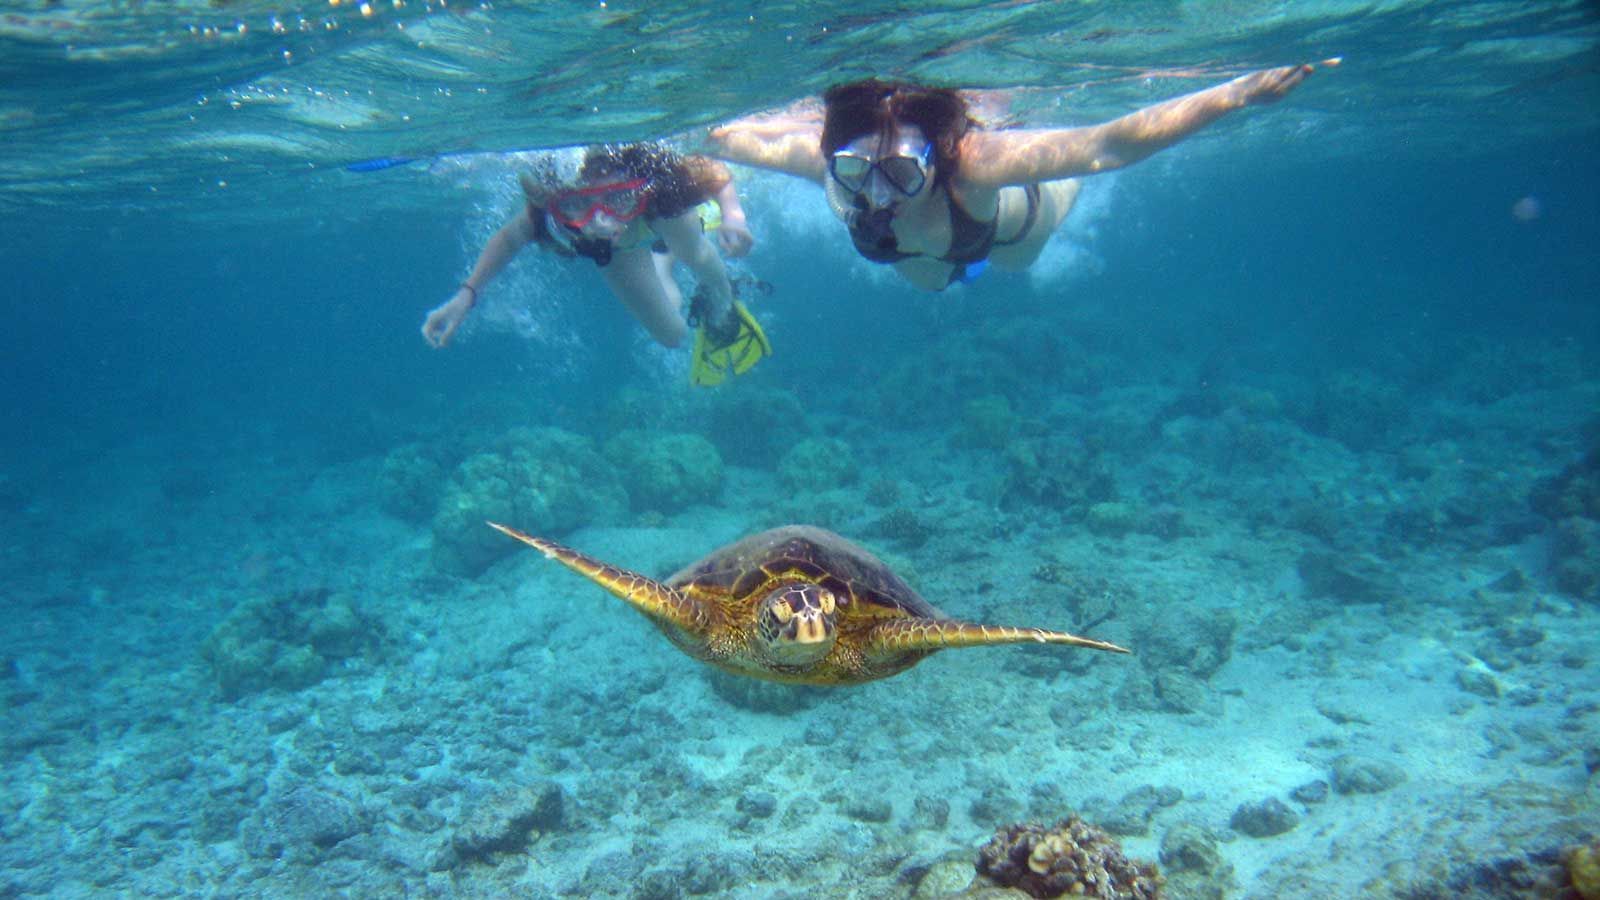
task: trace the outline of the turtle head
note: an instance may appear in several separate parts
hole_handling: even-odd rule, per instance
[[[773,663],[789,666],[806,666],[821,660],[833,647],[837,633],[835,617],[837,604],[834,594],[821,586],[810,583],[797,583],[784,586],[770,592],[761,601],[757,610],[758,633],[764,654]]]

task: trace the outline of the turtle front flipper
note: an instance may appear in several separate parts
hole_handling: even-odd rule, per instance
[[[905,653],[928,652],[942,649],[1024,643],[1060,644],[1123,653],[1132,652],[1121,646],[1068,633],[1041,629],[976,624],[957,620],[920,618],[889,619],[873,626],[867,637],[866,650],[868,655],[892,656]]]
[[[669,586],[640,574],[614,567],[567,547],[494,522],[487,522],[490,527],[531,546],[576,572],[582,574],[653,619],[670,624],[692,635],[705,635],[711,626],[711,611],[704,605]]]

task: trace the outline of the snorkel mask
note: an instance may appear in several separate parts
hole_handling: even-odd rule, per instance
[[[875,157],[849,149],[840,149],[828,158],[829,179],[825,185],[825,194],[834,213],[849,227],[858,245],[869,247],[880,253],[893,253],[899,244],[892,228],[900,203],[923,192],[929,180],[934,148],[929,142],[918,156],[899,154]]]
[[[914,197],[925,188],[932,163],[934,148],[930,141],[917,156],[895,155],[876,158],[847,149],[838,150],[829,158],[828,169],[831,177],[841,188],[858,197],[866,197],[875,171],[902,198]]]
[[[560,191],[551,196],[546,207],[551,216],[558,222],[575,230],[581,230],[603,212],[618,223],[630,222],[645,212],[650,194],[649,179],[635,178],[626,180]]]

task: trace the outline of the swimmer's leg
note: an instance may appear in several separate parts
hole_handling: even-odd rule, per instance
[[[672,261],[670,255],[653,253],[648,247],[638,247],[616,252],[609,264],[601,268],[602,275],[614,294],[657,341],[670,349],[679,346],[687,334],[687,326],[679,311],[682,301],[681,294],[671,273]]]
[[[658,242],[651,247],[651,258],[671,309],[676,310],[681,308],[682,300],[680,287],[674,275],[675,258]]]

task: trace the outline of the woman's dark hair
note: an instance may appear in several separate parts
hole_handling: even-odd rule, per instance
[[[587,149],[579,176],[586,180],[595,180],[607,176],[654,179],[670,172],[679,162],[678,154],[664,145],[652,142],[594,145]]]
[[[885,141],[895,141],[900,125],[915,125],[934,144],[935,186],[943,184],[954,175],[959,165],[959,145],[968,130],[977,124],[968,114],[966,101],[953,89],[926,87],[907,83],[870,79],[832,86],[823,96],[825,111],[821,143],[824,156],[830,157],[843,146],[864,135],[875,134]]]
[[[587,180],[595,180],[610,175],[619,175],[628,179],[641,178],[649,180],[652,185],[649,214],[653,218],[670,218],[694,207],[706,198],[698,193],[698,187],[688,175],[684,157],[664,144],[653,142],[596,145],[587,151],[579,176]]]

